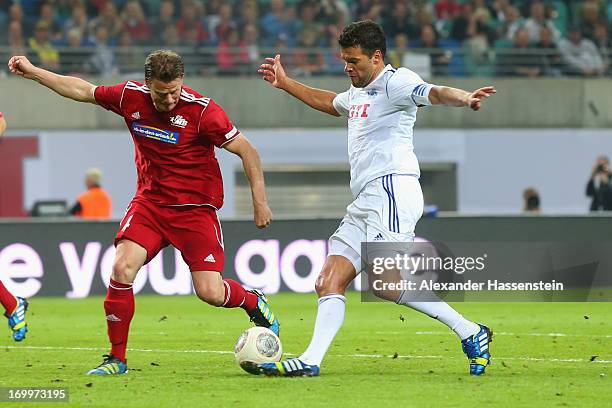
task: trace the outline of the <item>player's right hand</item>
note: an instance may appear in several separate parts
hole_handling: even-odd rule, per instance
[[[278,54],[273,58],[269,57],[265,58],[266,63],[260,65],[258,72],[263,76],[261,77],[272,85],[277,88],[283,89],[284,84],[287,79],[287,76],[282,65],[280,61],[280,55]]]
[[[261,229],[265,228],[269,226],[272,220],[272,212],[267,203],[262,204],[254,204],[254,220],[257,228]]]
[[[31,79],[35,76],[33,74],[35,67],[25,56],[14,56],[9,59],[8,65],[10,72],[25,78]]]

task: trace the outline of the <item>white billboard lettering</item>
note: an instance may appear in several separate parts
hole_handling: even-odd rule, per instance
[[[190,294],[192,286],[191,281],[191,275],[188,267],[183,260],[179,250],[174,250],[175,260],[175,274],[173,278],[167,279],[164,274],[162,251],[147,265],[149,281],[152,289],[157,293],[163,295],[183,295]]]
[[[90,242],[86,245],[81,262],[73,242],[61,242],[59,246],[63,261],[73,290],[66,292],[66,297],[71,298],[86,298],[90,293],[91,287],[96,270],[102,245],[98,242]]]
[[[315,281],[325,262],[327,252],[326,241],[322,240],[296,240],[289,244],[283,251],[280,261],[280,272],[284,282],[288,288],[295,292],[303,293],[312,292],[314,289]],[[295,269],[296,260],[301,257],[307,258],[311,266],[310,270],[306,276],[299,276]]]
[[[270,294],[277,293],[280,288],[279,257],[279,240],[251,240],[242,245],[238,250],[235,256],[235,272],[242,283],[246,286],[262,290],[265,293]],[[262,272],[256,273],[251,270],[250,261],[254,256],[260,256],[264,262],[264,267]]]
[[[0,253],[0,277],[10,292],[23,297],[30,297],[36,295],[41,287],[41,283],[37,278],[42,278],[44,274],[43,264],[37,252],[28,245],[20,243],[15,243],[5,247]],[[22,282],[17,282],[12,279],[26,279]]]

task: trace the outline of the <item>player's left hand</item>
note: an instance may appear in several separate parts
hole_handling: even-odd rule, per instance
[[[265,228],[271,224],[272,218],[272,212],[267,203],[265,204],[256,204],[254,207],[254,220],[257,228],[261,229]]]
[[[496,89],[492,86],[488,86],[477,89],[468,96],[467,104],[472,110],[477,111],[481,108],[481,100],[490,96],[496,93]]]

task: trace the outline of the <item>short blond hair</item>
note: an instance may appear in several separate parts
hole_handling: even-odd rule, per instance
[[[101,170],[97,168],[89,168],[86,172],[86,177],[94,183],[98,185],[100,185],[102,174]]]

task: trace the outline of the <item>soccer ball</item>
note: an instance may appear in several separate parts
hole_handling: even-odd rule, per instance
[[[234,351],[236,361],[244,370],[252,374],[258,374],[257,364],[280,361],[282,354],[282,345],[280,340],[277,335],[268,328],[260,327],[252,327],[241,334],[237,341]]]

